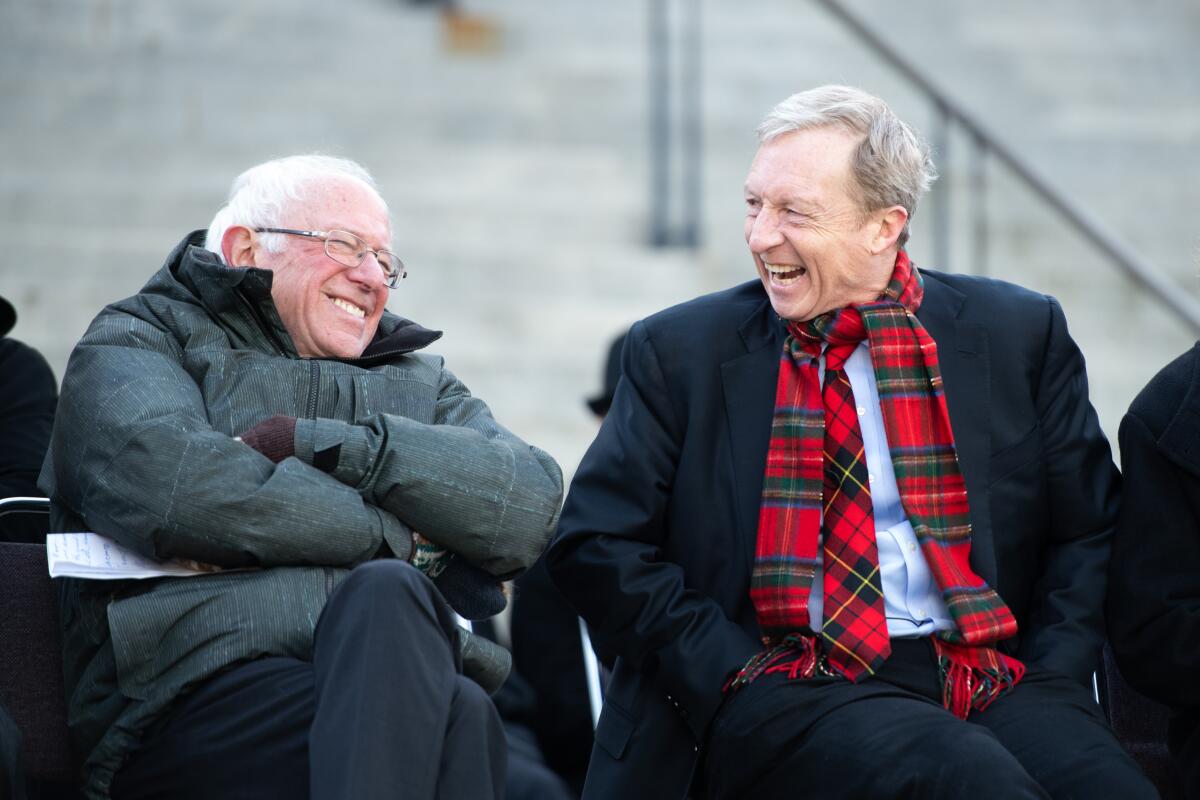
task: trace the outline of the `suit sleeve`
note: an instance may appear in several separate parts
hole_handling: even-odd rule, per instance
[[[1198,479],[1164,457],[1153,434],[1139,418],[1131,414],[1124,418],[1119,435],[1125,477],[1123,501],[1117,533],[1114,539],[1109,602],[1109,627],[1111,643],[1123,675],[1139,691],[1164,703],[1200,708],[1200,577],[1200,525],[1195,504],[1200,496]]]
[[[1045,353],[1038,382],[1036,403],[1046,471],[1049,511],[1048,537],[1040,557],[1040,575],[1034,586],[1030,610],[1018,654],[1027,663],[1061,672],[1089,686],[1103,640],[1103,609],[1111,541],[1119,497],[1119,476],[1089,397],[1083,356],[1068,334],[1062,308],[1051,298]]]
[[[644,323],[638,323],[629,332],[622,358],[623,372],[608,417],[584,458],[572,484],[555,540],[548,553],[551,574],[559,589],[586,620],[599,641],[652,680],[676,706],[698,741],[702,740],[722,698],[721,690],[726,678],[759,649],[758,643],[730,619],[713,600],[687,587],[682,567],[663,557],[668,536],[686,537],[689,532],[671,529],[669,506],[685,429],[676,410],[655,347]],[[703,547],[703,542],[688,542],[686,546]],[[687,502],[707,502],[698,496]]]

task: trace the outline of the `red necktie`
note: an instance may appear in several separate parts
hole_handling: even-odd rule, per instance
[[[823,392],[825,412],[823,510],[824,619],[822,633],[830,665],[852,682],[877,672],[890,653],[869,482],[857,406],[843,365],[857,345],[840,343],[825,348],[826,369]]]

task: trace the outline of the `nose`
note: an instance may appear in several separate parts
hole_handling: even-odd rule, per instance
[[[748,222],[746,239],[752,253],[760,255],[768,251],[783,241],[778,222],[778,215],[770,209],[763,208],[753,217]]]
[[[386,276],[383,268],[374,252],[368,250],[364,253],[362,258],[356,266],[347,270],[348,277],[353,281],[373,291],[386,283]]]

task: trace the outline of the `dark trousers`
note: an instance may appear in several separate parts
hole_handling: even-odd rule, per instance
[[[935,656],[929,640],[893,640],[893,654],[877,675],[855,684],[835,677],[791,682],[778,673],[763,676],[728,699],[714,720],[702,770],[708,798],[771,798],[818,797],[823,799],[940,798],[1158,798],[1157,792],[1115,740],[1090,693],[1070,678],[1031,668],[1017,687],[963,722],[943,708]]]
[[[499,717],[483,690],[459,673],[455,620],[431,582],[408,564],[385,559],[360,566],[335,590],[316,627],[312,662],[276,657],[251,662],[216,676],[176,702],[168,718],[145,737],[143,745],[115,777],[112,794],[115,800],[139,798],[356,799],[382,798],[472,800],[502,797],[505,776],[505,740]]]

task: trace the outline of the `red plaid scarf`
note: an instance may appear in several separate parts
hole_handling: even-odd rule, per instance
[[[791,323],[782,356],[759,522],[755,565],[751,580],[751,596],[769,648],[750,661],[729,684],[735,689],[765,672],[786,671],[792,677],[811,677],[819,664],[830,667],[811,631],[807,604],[813,581],[821,516],[824,412],[817,374],[820,343],[830,338],[867,340],[878,386],[885,431],[902,504],[956,627],[940,633],[934,641],[939,657],[946,707],[964,720],[972,708],[980,711],[1023,676],[1023,664],[990,646],[1017,633],[1016,621],[1000,597],[969,566],[971,528],[965,483],[959,467],[940,374],[936,345],[915,316],[923,296],[922,277],[901,250],[887,288],[878,300],[833,311],[802,324]]]

